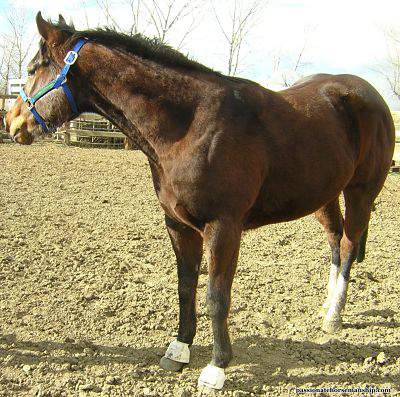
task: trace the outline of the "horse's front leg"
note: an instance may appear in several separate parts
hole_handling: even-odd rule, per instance
[[[203,248],[203,240],[199,233],[182,224],[179,223],[166,216],[166,225],[177,260],[179,302],[180,308],[178,336],[169,346],[164,356],[160,362],[160,366],[164,369],[172,371],[180,371],[184,365],[188,363],[190,358],[190,353],[189,348],[193,341],[196,331],[196,291],[198,280],[199,269],[201,261]]]
[[[232,357],[232,349],[228,331],[227,321],[231,299],[231,287],[237,263],[241,234],[242,230],[241,226],[231,220],[224,219],[207,224],[204,233],[204,239],[209,270],[209,282],[207,296],[207,301],[210,315],[212,320],[212,324],[214,340],[212,361],[202,371],[198,381],[200,393],[204,392],[206,394],[212,389],[222,389],[225,379],[225,375],[224,370],[228,365]]]

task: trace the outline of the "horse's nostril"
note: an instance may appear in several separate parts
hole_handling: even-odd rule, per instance
[[[17,135],[21,130],[21,127],[19,126],[11,126],[14,128],[10,128],[8,132],[9,132],[10,136],[13,137]]]
[[[18,116],[12,120],[11,124],[9,127],[9,132],[11,136],[15,136],[17,134],[22,130],[24,125],[26,125],[25,119],[21,116]]]

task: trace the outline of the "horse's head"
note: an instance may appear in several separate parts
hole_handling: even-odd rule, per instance
[[[14,141],[23,144],[31,144],[35,137],[62,124],[75,116],[73,109],[63,87],[57,85],[49,91],[48,87],[56,80],[65,64],[64,59],[66,55],[75,43],[73,39],[74,28],[66,24],[64,18],[60,15],[59,24],[53,24],[44,20],[39,12],[36,18],[37,25],[41,38],[38,51],[28,66],[28,76],[24,91],[15,102],[12,108],[7,114],[5,120],[6,129],[10,134]],[[68,87],[75,101],[78,97],[79,81],[75,78],[71,78],[71,73],[68,77]],[[45,95],[41,96],[44,91]]]

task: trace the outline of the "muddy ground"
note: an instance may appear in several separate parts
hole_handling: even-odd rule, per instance
[[[0,396],[195,396],[195,387],[200,370],[209,362],[211,351],[211,329],[205,306],[206,274],[201,275],[199,289],[198,332],[192,351],[192,363],[180,374],[166,373],[158,367],[158,361],[176,332],[178,310],[174,256],[163,223],[163,216],[153,191],[149,169],[142,153],[113,150],[72,148],[48,143],[41,143],[28,147],[6,144],[0,146]],[[391,174],[372,217],[366,262],[353,268],[343,330],[335,336],[323,334],[318,313],[324,298],[329,266],[329,250],[322,229],[312,216],[295,222],[265,227],[244,235],[238,269],[233,288],[233,302],[230,325],[235,357],[228,371],[224,396],[294,395],[293,387],[341,387],[390,386],[393,392],[400,389],[400,176]]]

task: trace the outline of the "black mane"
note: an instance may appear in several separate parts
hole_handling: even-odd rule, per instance
[[[166,66],[183,68],[196,71],[220,74],[205,66],[191,59],[169,46],[161,42],[156,38],[151,39],[141,34],[136,34],[131,36],[121,33],[109,28],[100,28],[81,31],[74,30],[74,27],[63,24],[54,24],[60,29],[72,35],[71,40],[85,37],[94,42],[101,44],[110,48],[116,48],[128,53],[136,55],[145,59],[149,59]]]

